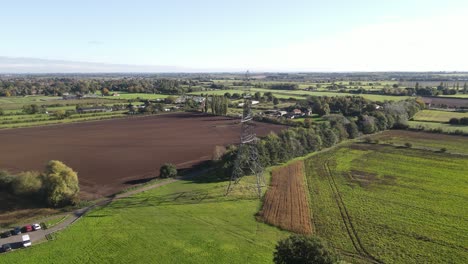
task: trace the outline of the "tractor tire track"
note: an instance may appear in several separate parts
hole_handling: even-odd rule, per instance
[[[329,165],[329,160],[326,160],[323,165],[325,170],[325,174],[327,175],[328,182],[333,194],[335,200],[339,209],[342,219],[347,231],[349,237],[355,249],[359,254],[361,256],[365,258],[369,261],[378,264],[382,264],[383,262],[370,254],[364,247],[354,226],[341,194],[336,183]]]

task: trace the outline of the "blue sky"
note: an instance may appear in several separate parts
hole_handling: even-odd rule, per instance
[[[52,59],[120,64],[151,65],[167,65],[198,69],[217,70],[242,69],[287,71],[300,70],[320,71],[411,70],[468,70],[468,57],[465,47],[468,40],[465,36],[468,26],[468,0],[424,1],[351,1],[339,0],[317,1],[310,0],[266,1],[253,0],[221,1],[208,0],[190,1],[179,0],[165,1],[134,0],[130,1],[15,1],[1,3],[2,25],[2,38],[0,42],[0,56]]]

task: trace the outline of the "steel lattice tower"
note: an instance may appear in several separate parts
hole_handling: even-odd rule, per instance
[[[243,113],[241,123],[241,127],[240,144],[238,148],[238,152],[234,162],[234,166],[229,185],[226,194],[228,194],[247,172],[251,172],[256,178],[256,190],[260,199],[261,196],[261,188],[265,186],[264,169],[259,159],[258,150],[256,146],[258,139],[254,131],[255,125],[253,122],[253,113],[251,108],[252,102],[250,91],[248,86],[249,76],[249,72],[248,70],[245,76],[244,89],[245,94],[244,96]]]

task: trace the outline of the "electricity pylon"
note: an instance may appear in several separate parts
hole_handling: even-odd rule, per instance
[[[251,108],[252,104],[252,99],[248,85],[249,77],[249,73],[247,70],[244,86],[243,114],[241,121],[241,130],[240,143],[234,164],[233,171],[230,178],[230,182],[226,194],[228,194],[234,187],[234,185],[238,184],[242,177],[249,173],[255,175],[256,179],[256,190],[259,198],[261,198],[262,192],[262,187],[265,186],[264,169],[259,159],[258,149],[256,145],[258,140],[254,131],[255,125],[253,122],[253,113]]]

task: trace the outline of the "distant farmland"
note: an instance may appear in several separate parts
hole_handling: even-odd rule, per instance
[[[211,159],[216,146],[237,143],[239,139],[240,128],[239,121],[232,118],[207,116],[202,114],[188,113],[182,113],[136,118],[132,118],[104,121],[7,130],[0,131],[0,145],[2,146],[0,154],[0,168],[16,172],[28,170],[42,170],[48,160],[55,159],[61,160],[78,172],[83,198],[93,198],[114,193],[142,179],[149,179],[158,175],[160,166],[164,163],[169,162],[176,164],[179,168],[188,168],[195,164]],[[282,126],[257,123],[256,131],[258,135],[265,135],[272,131],[279,131]]]

